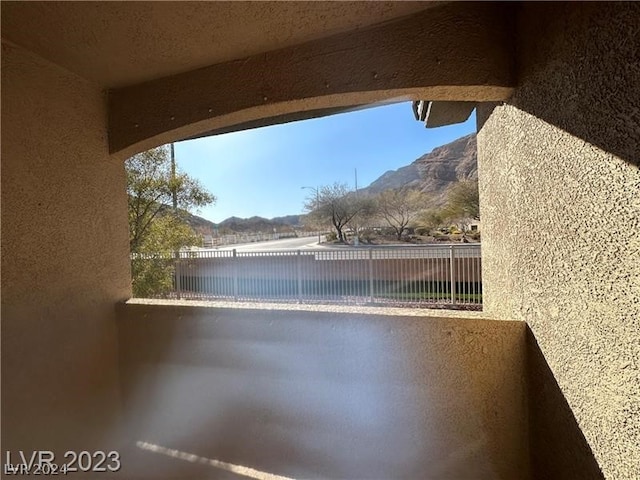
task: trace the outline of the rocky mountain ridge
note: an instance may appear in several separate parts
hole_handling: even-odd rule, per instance
[[[435,205],[442,206],[446,201],[447,191],[456,183],[460,181],[477,179],[477,157],[476,134],[470,134],[445,145],[435,148],[430,152],[420,157],[410,164],[393,171],[388,171],[361,191],[370,194],[377,194],[388,189],[400,189],[404,188],[419,190],[430,195]]]
[[[431,152],[421,156],[410,164],[395,170],[387,171],[368,186],[359,190],[360,193],[375,195],[389,189],[416,189],[428,194],[432,198],[433,206],[440,207],[446,203],[448,190],[456,183],[463,180],[477,180],[477,157],[476,134],[470,134],[442,146],[434,148]],[[247,219],[235,217],[230,217],[217,224],[196,216],[188,222],[201,233],[211,233],[216,228],[220,229],[224,228],[236,232],[253,232],[272,233],[274,228],[278,231],[287,231],[300,224],[302,215],[289,215],[282,217],[277,217],[270,219],[255,216]]]

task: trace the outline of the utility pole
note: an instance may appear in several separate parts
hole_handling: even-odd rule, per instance
[[[177,212],[177,197],[176,182],[175,184],[176,178],[176,169],[175,154],[174,143],[172,142],[170,147],[171,149],[171,180],[172,198],[173,208],[174,212]]]
[[[172,203],[173,211],[177,216],[177,196],[176,173],[175,151],[173,141],[170,146],[171,158],[171,179]],[[175,277],[176,283],[176,295],[179,300],[181,297],[181,283],[180,254],[179,250],[174,252]]]

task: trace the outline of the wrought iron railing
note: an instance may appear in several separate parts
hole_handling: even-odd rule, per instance
[[[135,271],[153,269],[153,261],[171,275],[168,288],[148,296],[204,300],[271,301],[284,302],[407,305],[467,308],[482,308],[481,255],[479,244],[397,247],[340,247],[311,249],[260,251],[218,250],[181,251],[178,260],[171,255],[137,255],[132,260]]]

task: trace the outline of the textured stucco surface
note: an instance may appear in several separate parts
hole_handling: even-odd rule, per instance
[[[114,153],[155,136],[154,143],[163,143],[169,132],[175,138],[184,138],[225,126],[293,112],[388,101],[427,99],[487,101],[502,100],[509,96],[513,82],[509,9],[495,4],[462,4],[450,3],[372,28],[340,34],[294,46],[230,61],[144,83],[111,90],[109,94],[110,147]]]
[[[136,302],[118,306],[121,368],[128,434],[132,442],[141,441],[292,478],[406,478],[527,479],[528,474],[524,323],[465,318],[423,317],[341,311],[283,310],[274,305],[271,309],[223,308]],[[159,468],[167,478],[216,478],[220,471],[140,450],[132,454],[127,478],[155,478]]]
[[[640,479],[640,284],[640,178],[639,161],[640,67],[638,63],[640,7],[635,3],[592,4],[527,5],[522,12],[520,28],[520,86],[509,103],[481,113],[481,121],[487,118],[478,135],[480,191],[483,228],[483,265],[484,311],[489,316],[527,321],[605,477],[613,479]],[[567,448],[567,455],[583,452]]]
[[[528,415],[529,449],[532,478],[550,480],[578,479],[583,480],[602,480],[604,477],[590,447],[539,346],[531,330],[527,327],[526,353],[527,359]]]
[[[199,439],[223,438],[201,454],[280,471],[354,477],[363,461],[374,477],[422,477],[427,469],[443,468],[453,477],[522,478],[526,442],[547,439],[560,444],[534,451],[534,477],[554,478],[558,464],[538,452],[564,456],[563,468],[579,461],[591,476],[590,449],[607,479],[639,478],[640,463],[640,311],[640,230],[638,4],[522,5],[514,43],[498,21],[498,36],[457,35],[455,46],[478,48],[496,41],[499,53],[517,46],[518,90],[507,104],[482,114],[484,124],[478,136],[482,200],[485,316],[529,323],[545,361],[527,365],[533,386],[552,387],[537,397],[553,406],[565,398],[556,426],[541,408],[535,413],[543,419],[529,436],[523,417],[522,325],[471,320],[363,315],[371,312],[282,310],[278,307],[183,310],[132,304],[124,307],[120,328],[122,377],[132,429],[129,440],[150,441],[186,451],[199,449]],[[269,8],[299,8],[293,4],[255,4],[263,14],[226,25],[227,13],[216,20],[230,32],[203,43],[209,16],[192,14],[207,4],[190,4],[192,18],[161,14],[166,29],[144,22],[147,8],[178,8],[178,4],[132,4],[143,12],[131,16],[120,4],[3,3],[3,34],[69,70],[58,68],[3,41],[2,66],[2,437],[4,449],[106,448],[118,414],[118,375],[114,303],[130,296],[123,164],[107,155],[107,111],[100,87],[127,85],[283,47],[290,48],[270,66],[290,67],[285,53],[301,53],[294,45],[397,16],[404,5],[320,3],[312,16],[283,15]],[[186,100],[187,119],[163,106],[146,90],[151,110],[138,123],[161,121],[137,137],[153,144],[254,118],[301,110],[389,99],[400,91],[409,96],[429,94],[433,99],[488,100],[487,85],[504,98],[512,87],[495,87],[491,76],[474,86],[446,83],[453,74],[471,74],[464,48],[443,49],[445,72],[428,73],[401,41],[396,50],[414,59],[404,80],[423,73],[428,81],[399,84],[394,69],[372,70],[379,47],[366,50],[371,57],[362,71],[333,63],[343,89],[328,94],[326,85],[289,82],[257,83],[238,112],[239,98],[220,90],[212,98],[230,113],[211,119],[215,105],[199,101],[212,90],[206,75],[194,86],[163,79]],[[188,28],[202,20],[193,37],[200,46],[175,40]],[[576,435],[555,435],[557,429],[571,426],[572,416],[587,445]],[[439,63],[428,55],[431,39],[419,38],[430,67]],[[278,440],[270,451],[260,450],[267,434]],[[372,38],[386,55],[396,51],[383,40]],[[127,129],[136,128],[136,118],[121,115]],[[316,62],[302,58],[313,81]],[[177,466],[152,460],[170,475]],[[506,67],[511,56],[486,58]],[[359,88],[348,85],[350,72],[358,74]],[[297,462],[280,464],[291,449]],[[262,45],[264,23],[273,36]],[[220,405],[231,412],[228,419],[218,415]],[[258,418],[238,432],[236,424]],[[336,453],[336,462],[326,462],[327,453]],[[318,28],[306,37],[306,23]],[[200,76],[186,73],[187,84]],[[246,24],[254,36],[242,36]],[[497,403],[498,421],[490,420]],[[89,84],[70,71],[97,82]],[[240,85],[243,75],[228,78]],[[144,453],[138,465],[149,466]],[[341,52],[327,49],[328,59]],[[376,455],[392,449],[396,456]]]
[[[3,450],[48,450],[85,449],[115,446],[111,437],[118,418],[119,400],[117,365],[117,344],[114,304],[130,295],[124,173],[123,164],[109,158],[107,150],[105,101],[101,90],[76,76],[12,45],[2,42],[2,440]]]
[[[432,317],[443,318],[455,318],[461,321],[468,319],[491,319],[481,311],[465,311],[442,309],[409,308],[370,306],[355,306],[339,304],[332,305],[328,304],[304,304],[265,302],[206,301],[188,300],[171,300],[131,298],[126,304],[136,305],[184,306],[206,308],[215,307],[229,309],[251,309],[289,311],[318,312],[341,314],[366,314],[402,317],[411,316],[426,318]]]
[[[2,9],[2,35],[38,54],[104,87],[117,87],[141,82],[297,44],[340,32],[364,28],[431,7],[435,2],[360,1],[330,2],[301,1],[297,2],[235,2],[231,1],[197,2],[41,2],[5,2]]]

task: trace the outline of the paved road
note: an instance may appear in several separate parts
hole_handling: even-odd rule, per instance
[[[229,245],[212,250],[217,251],[230,251],[234,249],[239,252],[264,252],[290,250],[321,250],[315,254],[318,260],[329,260],[342,258],[357,259],[365,259],[369,258],[368,246],[355,247],[346,245],[339,245],[323,244],[319,246],[317,242],[317,237],[303,237],[301,238],[290,238],[271,241]],[[449,258],[450,254],[449,248],[452,244],[418,245],[405,244],[401,245],[374,246],[373,258]],[[480,252],[476,244],[454,244],[456,257],[479,258]]]
[[[290,238],[271,241],[249,243],[247,244],[237,244],[220,247],[216,250],[231,250],[235,249],[238,251],[263,251],[286,250],[293,250],[303,248],[318,248],[317,237],[312,237]]]

